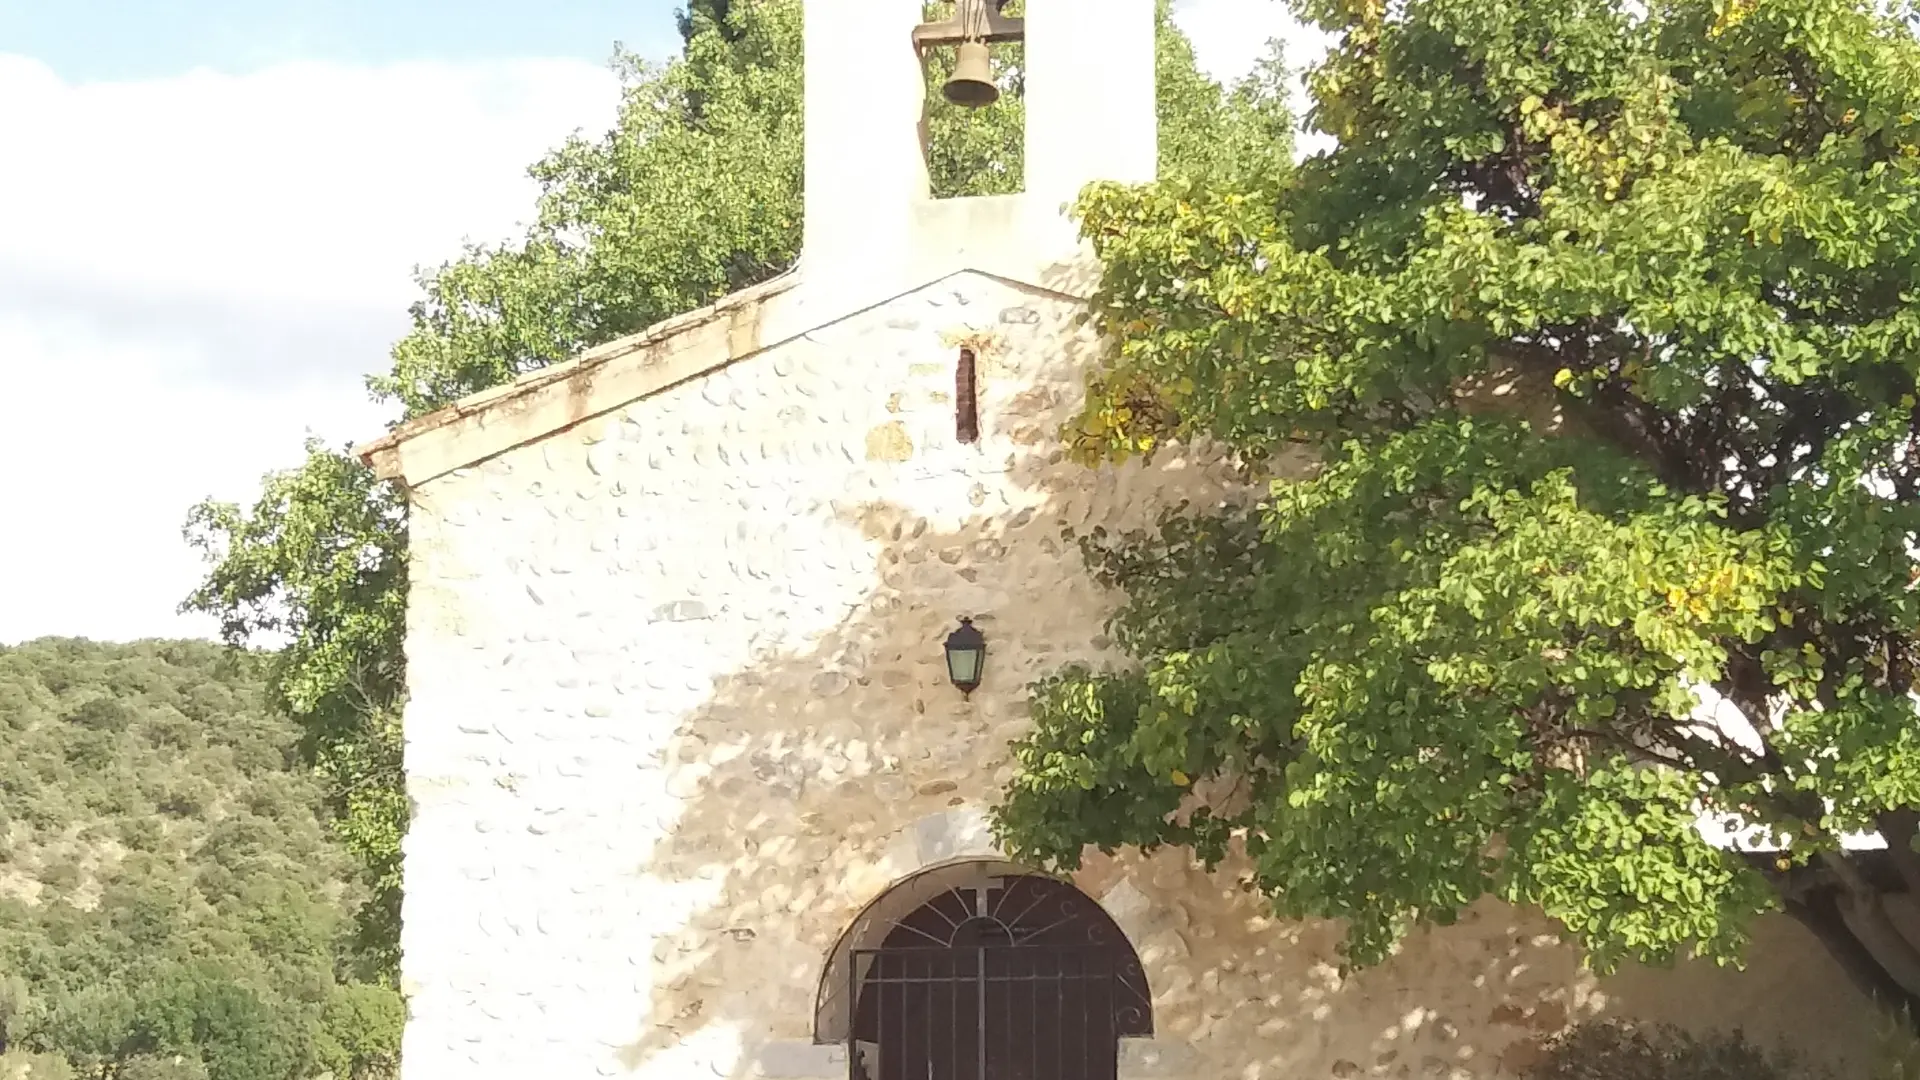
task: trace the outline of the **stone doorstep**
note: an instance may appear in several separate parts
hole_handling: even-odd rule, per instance
[[[1144,1080],[1148,1078],[1179,1077],[1186,1080],[1192,1076],[1191,1070],[1195,1063],[1195,1056],[1191,1046],[1176,1041],[1147,1038],[1123,1038],[1120,1042],[1119,1060],[1117,1074],[1119,1080]]]
[[[755,1075],[770,1080],[846,1080],[848,1070],[846,1046],[839,1044],[820,1044],[799,1040],[781,1040],[764,1044],[755,1056]],[[1186,1076],[1193,1059],[1191,1048],[1178,1043],[1136,1038],[1121,1039],[1118,1074],[1120,1080],[1143,1080]]]
[[[819,1044],[798,1040],[783,1040],[765,1043],[757,1052],[755,1075],[773,1080],[845,1080],[848,1074],[846,1046],[839,1044]]]

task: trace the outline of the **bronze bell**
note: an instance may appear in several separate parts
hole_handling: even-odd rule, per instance
[[[949,102],[967,108],[979,108],[993,104],[1001,93],[992,78],[989,49],[986,44],[976,41],[966,41],[959,45],[957,61],[953,75],[944,85],[943,94]]]

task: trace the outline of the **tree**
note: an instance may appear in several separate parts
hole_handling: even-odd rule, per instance
[[[368,379],[374,394],[418,415],[756,283],[787,269],[799,242],[801,27],[798,3],[695,4],[681,58],[660,67],[623,52],[614,58],[624,97],[616,127],[598,139],[575,136],[530,169],[541,190],[534,224],[517,243],[475,248],[420,278],[424,296],[411,310],[413,329],[394,347],[391,372]]]
[[[573,138],[531,169],[542,189],[536,222],[516,243],[474,248],[420,278],[424,296],[411,310],[413,329],[394,347],[390,372],[367,380],[374,395],[416,416],[773,276],[792,265],[800,241],[801,117],[801,26],[798,0],[738,4],[698,0],[683,15],[684,55],[659,68],[622,54],[623,104],[616,127],[599,139]],[[308,732],[307,748],[329,785],[345,842],[361,861],[374,891],[360,913],[363,974],[391,983],[397,966],[401,839],[406,825],[398,723],[404,690],[405,510],[403,501],[347,453],[310,442],[302,467],[268,477],[252,507],[207,502],[193,509],[185,534],[208,559],[209,575],[182,607],[217,616],[229,643],[283,642],[268,680],[275,701]],[[1271,74],[1229,94],[1200,74],[1163,1],[1159,59],[1164,166],[1174,171],[1286,169],[1289,124]],[[1020,105],[1013,95],[981,116],[935,108],[931,168],[935,191],[961,195],[1001,192],[1018,172]],[[1018,82],[1018,52],[1007,52],[1009,85]],[[928,79],[944,77],[937,60]]]
[[[1020,854],[1072,866],[1084,847],[1184,845],[1212,863],[1244,844],[1248,881],[1283,915],[1345,918],[1352,961],[1378,961],[1414,922],[1445,923],[1483,895],[1541,907],[1583,942],[1594,964],[1739,955],[1754,915],[1782,907],[1810,928],[1861,986],[1889,1005],[1920,1005],[1920,952],[1886,915],[1888,891],[1920,891],[1920,719],[1915,716],[1920,522],[1920,308],[1920,52],[1911,21],[1855,0],[1405,0],[1298,0],[1299,12],[1339,38],[1310,80],[1314,123],[1339,141],[1288,176],[1089,190],[1080,209],[1104,265],[1099,315],[1119,344],[1071,435],[1084,461],[1149,453],[1169,440],[1214,439],[1276,482],[1256,505],[1171,515],[1151,534],[1081,537],[1097,571],[1127,596],[1114,627],[1137,669],[1062,671],[1035,690],[1035,731],[1016,750],[1024,769],[997,818]],[[1702,838],[1703,812],[1743,830],[1768,853],[1728,852]],[[1846,847],[1846,835],[1876,829],[1890,845],[1882,855]]]
[[[219,614],[226,639],[236,645],[261,638],[280,641],[267,682],[270,706],[300,723],[303,751],[326,783],[339,837],[361,865],[370,894],[358,914],[363,975],[390,972],[397,957],[401,840],[406,813],[397,704],[404,685],[405,536],[402,500],[355,460],[310,441],[303,467],[268,477],[251,513],[212,501],[193,508],[187,535],[206,553],[213,568],[187,606]]]

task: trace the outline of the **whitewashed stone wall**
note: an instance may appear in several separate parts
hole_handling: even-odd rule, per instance
[[[1216,499],[1229,489],[1220,469],[1185,459],[1092,474],[1061,462],[1053,434],[1074,405],[1093,340],[1074,302],[965,274],[619,411],[432,482],[414,493],[407,767],[417,815],[406,843],[405,982],[411,1009],[403,1054],[408,1079],[846,1076],[837,1048],[811,1046],[821,973],[851,920],[893,882],[925,866],[991,853],[978,819],[1008,775],[1007,741],[1021,731],[1024,685],[1069,660],[1114,659],[1101,630],[1110,603],[1058,539],[1061,526],[1142,526],[1174,498]],[[1493,1077],[1525,1063],[1538,1039],[1576,1016],[1608,1009],[1811,1039],[1859,1030],[1861,1009],[1826,960],[1790,926],[1769,926],[1751,972],[1632,973],[1597,986],[1538,921],[1490,904],[1456,928],[1419,935],[1386,967],[1343,977],[1333,925],[1277,925],[1231,887],[1168,853],[1149,861],[1095,861],[1078,878],[1136,940],[1156,996],[1156,1039],[1126,1048],[1128,1074],[1209,1078]],[[967,703],[945,682],[940,643],[961,615],[972,615],[991,641],[985,685]],[[958,337],[988,335],[981,366],[981,443],[955,446],[951,394]]]

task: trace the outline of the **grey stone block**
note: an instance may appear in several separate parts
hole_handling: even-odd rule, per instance
[[[653,611],[653,621],[679,622],[700,620],[710,618],[710,611],[704,603],[694,600],[680,600],[661,605]]]
[[[966,857],[992,857],[1000,854],[985,813],[974,807],[961,807],[923,818],[914,827],[918,859],[923,866]]]

